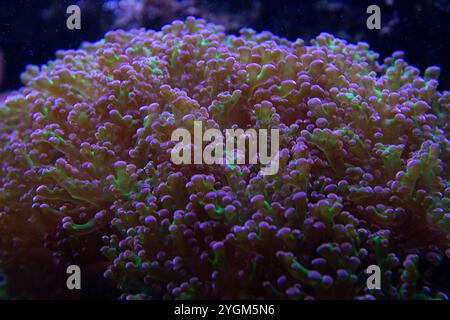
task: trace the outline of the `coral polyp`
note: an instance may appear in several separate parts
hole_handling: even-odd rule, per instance
[[[446,299],[448,293],[432,281],[433,272],[449,254],[449,123],[450,92],[438,90],[439,67],[429,67],[423,74],[405,61],[402,52],[396,52],[382,62],[366,43],[351,44],[323,32],[308,45],[300,39],[293,42],[265,32],[243,29],[240,35],[226,35],[222,27],[190,18],[163,27],[161,31],[141,30],[108,32],[100,42],[84,44],[79,50],[57,51],[57,59],[41,67],[29,66],[22,76],[24,87],[12,95],[0,107],[0,267],[8,276],[9,292],[21,297],[64,297],[64,273],[66,265],[77,264],[83,269],[96,268],[119,288],[121,299],[254,299]],[[273,176],[262,176],[260,164],[216,165],[175,165],[171,160],[171,133],[179,127],[193,132],[194,121],[201,121],[204,128],[280,129],[279,172]],[[373,264],[381,269],[381,290],[368,290],[366,269]]]

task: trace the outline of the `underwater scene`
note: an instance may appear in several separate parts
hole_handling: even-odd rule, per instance
[[[252,1],[230,0],[1,0],[0,5],[0,300],[447,300],[450,296],[450,1],[416,0],[357,1],[353,0],[258,0]],[[247,314],[271,313],[258,307]],[[195,314],[195,309],[180,310],[180,314]]]

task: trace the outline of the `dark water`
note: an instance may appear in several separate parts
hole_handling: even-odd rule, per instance
[[[236,32],[242,27],[252,27],[259,31],[268,30],[280,36],[293,40],[299,37],[308,40],[322,32],[328,32],[352,42],[365,41],[384,58],[397,50],[405,50],[407,62],[424,70],[427,66],[436,65],[441,67],[440,89],[448,89],[450,85],[450,63],[448,58],[450,33],[450,16],[449,1],[415,0],[408,1],[390,0],[383,1],[335,0],[304,1],[294,0],[223,1],[197,0],[191,8],[167,9],[156,10],[161,3],[175,3],[182,2],[177,0],[159,1],[144,1],[148,4],[155,4],[154,8],[147,5],[147,12],[141,17],[133,19],[123,19],[124,23],[117,23],[120,19],[118,11],[113,11],[111,3],[120,1],[109,1],[93,0],[2,0],[0,4],[0,46],[3,62],[3,80],[0,86],[0,91],[15,89],[21,85],[19,76],[27,64],[43,64],[54,57],[54,52],[59,49],[77,48],[82,41],[93,41],[101,38],[107,30],[120,27],[124,28],[143,27],[157,29],[177,18],[183,18],[191,14],[202,17],[214,22],[225,23],[229,32]],[[82,10],[82,30],[67,30],[65,9],[72,4],[78,4]],[[378,4],[381,10],[381,30],[369,30],[366,26],[367,17],[366,8],[372,4]]]

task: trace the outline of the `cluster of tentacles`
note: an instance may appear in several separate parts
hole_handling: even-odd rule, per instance
[[[57,52],[57,59],[40,68],[29,66],[22,77],[25,86],[0,105],[0,268],[8,275],[8,290],[13,297],[65,297],[65,267],[74,263],[115,283],[121,299],[155,298],[178,299],[235,298],[308,299],[405,299],[446,298],[448,293],[432,280],[434,271],[449,255],[449,123],[450,93],[437,91],[439,68],[429,67],[422,76],[418,69],[406,63],[400,51],[380,63],[366,43],[350,44],[329,34],[321,34],[308,45],[298,38],[294,43],[267,33],[243,29],[240,36],[225,35],[222,28],[190,17],[184,22],[176,21],[160,30],[110,31],[103,40],[75,50]],[[193,131],[194,121],[201,121],[204,128],[280,129],[280,172],[271,176],[260,175],[260,165],[175,165],[170,158],[172,148],[171,133],[179,127]],[[372,264],[381,267],[381,290],[368,290],[366,268]]]

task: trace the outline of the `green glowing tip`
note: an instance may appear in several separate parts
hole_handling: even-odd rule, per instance
[[[209,46],[213,43],[211,41],[207,40],[204,38],[203,37],[200,43],[201,46]]]
[[[355,94],[351,92],[347,92],[346,94],[345,92],[345,96],[350,100],[352,100],[356,97]]]
[[[132,186],[132,185],[129,174],[124,170],[122,169],[117,172],[116,178],[115,176],[114,181],[116,186],[124,196],[129,196],[131,192]]]
[[[176,68],[177,61],[178,55],[179,57],[180,49],[180,45],[178,45],[172,52],[170,56],[169,63],[170,67],[174,68],[175,66]]]
[[[163,70],[159,67],[159,59],[156,57],[151,57],[147,59],[148,63],[153,74],[162,75],[164,74]]]
[[[74,224],[72,225],[72,229],[75,231],[87,231],[91,229],[95,226],[95,221],[96,220],[92,219],[90,220],[84,224]]]

